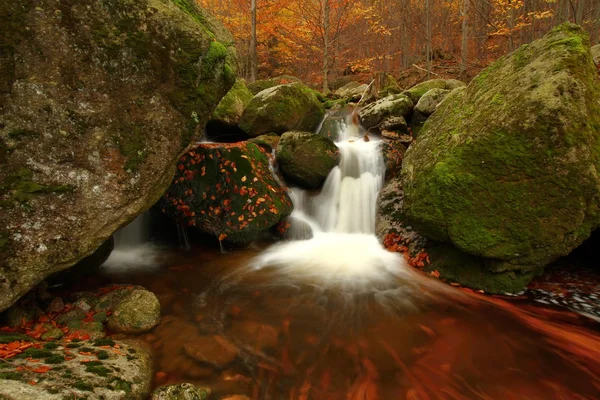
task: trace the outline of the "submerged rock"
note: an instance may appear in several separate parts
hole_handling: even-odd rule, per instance
[[[333,141],[323,136],[308,132],[291,131],[283,134],[276,150],[276,156],[279,167],[284,176],[293,182],[305,188],[312,189],[317,189],[321,187],[332,169],[340,162],[340,154],[339,150]]]
[[[244,111],[238,126],[249,135],[253,137],[268,133],[275,133],[280,134],[290,130],[299,130],[314,131],[324,117],[324,107],[317,98],[313,90],[298,82],[290,84],[276,86],[262,91],[255,95]]]
[[[187,355],[195,360],[212,366],[219,369],[223,368],[232,362],[237,358],[239,351],[235,345],[222,336],[216,335],[211,336],[197,336],[190,340],[184,344],[184,350]]]
[[[185,226],[195,227],[203,231],[236,244],[247,244],[256,238],[260,232],[273,226],[292,212],[292,205],[285,188],[280,185],[271,172],[269,164],[270,153],[256,144],[247,141],[234,144],[199,144],[182,157],[174,180],[159,205],[160,209]]]
[[[209,397],[211,392],[209,388],[198,387],[190,383],[183,383],[179,384],[173,384],[160,387],[155,390],[152,395],[151,400],[207,400]]]
[[[362,124],[367,130],[375,128],[378,128],[379,124],[390,117],[404,117],[409,114],[413,107],[413,102],[406,96],[402,94],[398,94],[389,96],[369,104],[359,112],[360,119]]]
[[[10,363],[3,363],[0,373],[0,398],[20,400],[60,400],[68,398],[107,399],[123,400],[146,399],[149,393],[153,374],[150,354],[144,346],[136,342],[128,341],[114,341],[109,338],[98,341],[83,341],[75,343],[64,342],[42,343],[35,343],[39,348],[31,347],[20,354],[10,358]]]
[[[43,2],[21,1],[0,3],[0,171],[0,310],[4,309],[48,275],[67,268],[91,254],[117,230],[156,202],[172,180],[176,162],[182,151],[197,135],[219,101],[234,83],[236,74],[236,59],[231,36],[192,1],[141,0],[137,1],[48,0]]]
[[[499,60],[476,77],[466,90],[453,92],[426,122],[417,140],[407,151],[402,168],[402,185],[404,189],[404,213],[419,231],[431,239],[452,243],[462,251],[486,259],[486,268],[497,273],[514,270],[529,274],[577,247],[600,225],[600,184],[598,151],[600,144],[598,129],[600,125],[600,86],[590,54],[587,34],[580,27],[564,23],[550,32],[542,39],[521,47],[512,54]]]

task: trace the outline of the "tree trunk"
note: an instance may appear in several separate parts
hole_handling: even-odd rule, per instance
[[[585,0],[578,0],[575,16],[575,23],[581,25],[582,25],[585,5]]]
[[[468,23],[468,14],[469,4],[470,0],[463,0],[463,6],[461,11],[462,23],[462,30],[461,53],[460,71],[459,75],[462,77],[465,75],[467,66],[468,48],[468,36],[469,32]]]
[[[250,79],[252,83],[257,80],[258,70],[257,44],[256,25],[257,20],[256,5],[256,0],[251,0],[251,32],[250,53],[251,75]]]
[[[592,36],[592,40],[596,39],[596,43],[600,43],[600,4],[597,2],[595,5],[595,12],[594,31],[594,35]]]
[[[329,34],[330,12],[330,0],[324,0],[323,15],[322,21],[323,35],[323,87],[322,89],[325,94],[329,92],[328,84],[329,62]]]
[[[425,4],[426,20],[426,46],[427,68],[427,78],[430,79],[432,65],[431,64],[432,47],[431,28],[431,3],[430,5],[431,0],[426,0]]]

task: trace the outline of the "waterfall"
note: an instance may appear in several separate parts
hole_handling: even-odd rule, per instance
[[[112,270],[127,270],[141,267],[145,268],[158,266],[158,248],[150,241],[149,232],[149,214],[146,212],[139,215],[130,223],[116,232],[114,235],[115,243],[115,247],[109,257],[103,265],[104,268],[109,268]]]
[[[288,234],[289,240],[273,245],[257,256],[249,266],[249,271],[267,269],[276,274],[279,282],[294,285],[303,281],[314,287],[340,289],[345,293],[376,293],[376,297],[384,298],[391,293],[395,297],[408,291],[417,292],[413,283],[414,273],[399,254],[388,252],[378,241],[374,233],[377,195],[383,185],[385,166],[378,138],[363,139],[364,130],[347,118],[346,123],[341,123],[336,143],[341,155],[340,164],[330,172],[321,191],[316,194],[297,188],[289,189],[295,209],[290,217],[291,226]],[[398,280],[405,283],[399,287]]]

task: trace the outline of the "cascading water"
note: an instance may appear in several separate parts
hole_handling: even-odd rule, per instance
[[[359,293],[372,292],[378,295],[403,292],[414,289],[414,273],[399,255],[385,250],[374,235],[376,204],[377,195],[383,184],[385,168],[380,148],[381,142],[378,138],[364,139],[362,128],[348,119],[342,125],[336,142],[341,154],[340,164],[331,171],[320,193],[313,194],[298,188],[290,188],[290,195],[294,204],[294,210],[290,218],[291,225],[289,233],[290,240],[273,245],[257,257],[251,265],[252,269],[270,270],[279,283],[307,283],[316,287],[338,289],[348,293]],[[399,286],[398,279],[407,283]]]
[[[149,217],[148,213],[142,213],[130,223],[116,232],[114,236],[115,242],[115,247],[103,266],[114,270],[126,270],[138,267],[154,267],[158,266],[157,260],[158,252],[156,246],[150,241],[149,232]]]

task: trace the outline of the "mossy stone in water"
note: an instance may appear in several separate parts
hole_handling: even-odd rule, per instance
[[[160,322],[160,304],[157,298],[152,292],[141,289],[135,289],[130,292],[117,306],[107,320],[107,325],[110,330],[114,332],[131,333],[140,333],[150,330]]]
[[[212,115],[211,121],[215,121],[228,126],[236,126],[240,119],[246,106],[249,104],[253,97],[253,94],[248,89],[242,80],[238,79],[228,93],[220,101]]]
[[[396,94],[384,98],[371,103],[362,109],[359,114],[362,125],[367,129],[371,129],[378,128],[383,121],[390,117],[404,117],[409,114],[413,107],[413,103],[410,98],[403,94]]]
[[[570,252],[584,241],[600,224],[600,101],[600,84],[590,53],[588,35],[577,25],[563,24],[550,32],[542,39],[520,48],[512,54],[499,60],[477,76],[465,90],[452,92],[426,122],[417,139],[408,149],[403,164],[404,213],[419,231],[430,238],[451,243],[466,253],[485,258],[487,267],[494,272],[513,270],[529,273]]]
[[[339,150],[332,140],[320,135],[309,132],[290,131],[283,134],[276,150],[276,157],[280,168],[285,177],[294,183],[308,189],[317,189],[321,187],[332,169],[340,162],[340,154]]]
[[[152,395],[151,400],[207,400],[211,392],[209,388],[198,387],[190,383],[183,383],[181,384],[176,384],[163,386],[156,389]]]

